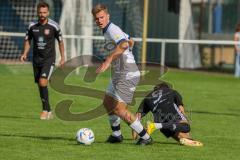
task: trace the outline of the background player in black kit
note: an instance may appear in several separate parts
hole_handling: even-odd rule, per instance
[[[155,86],[153,91],[146,96],[140,105],[137,112],[137,117],[140,119],[146,115],[150,110],[152,113],[154,118],[153,122],[148,122],[147,127],[147,133],[151,134],[158,129],[167,137],[171,137],[180,142],[180,144],[190,146],[200,146],[204,145],[201,142],[193,140],[189,134],[190,130],[190,125],[184,111],[184,109],[181,95],[177,91],[172,89],[167,83],[163,82]],[[136,138],[136,135],[133,131],[133,138]]]
[[[30,49],[32,39],[33,43],[33,69],[34,73],[35,83],[38,83],[39,90],[42,103],[42,111],[39,119],[46,120],[51,119],[53,115],[52,116],[51,108],[49,103],[48,88],[47,89],[48,82],[54,67],[56,55],[55,50],[55,39],[59,40],[58,41],[61,57],[60,64],[59,62],[60,68],[64,64],[65,60],[64,55],[64,44],[62,38],[61,31],[58,24],[54,21],[48,18],[49,14],[49,5],[44,2],[40,2],[37,6],[38,21],[35,22],[31,22],[27,30],[24,45],[24,50],[22,55],[20,59],[22,62],[26,60]]]

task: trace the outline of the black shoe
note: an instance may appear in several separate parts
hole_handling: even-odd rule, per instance
[[[140,138],[136,144],[137,145],[148,145],[152,144],[152,140],[153,141],[151,137],[150,138],[146,140],[141,138]]]
[[[106,141],[106,142],[111,143],[119,143],[123,141],[123,136],[121,135],[116,137],[111,135],[110,135]]]

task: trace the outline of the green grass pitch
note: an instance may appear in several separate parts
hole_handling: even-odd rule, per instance
[[[228,159],[237,160],[240,156],[240,97],[240,80],[230,75],[216,74],[211,74],[200,72],[179,71],[170,69],[165,75],[163,79],[173,84],[175,89],[179,90],[183,96],[186,107],[187,113],[191,120],[192,137],[204,143],[204,147],[196,148],[181,146],[172,139],[167,139],[157,131],[153,134],[154,144],[149,146],[136,146],[135,141],[131,140],[131,131],[127,125],[122,122],[122,131],[125,138],[123,144],[108,144],[104,142],[110,133],[107,117],[106,115],[89,121],[64,121],[56,117],[52,120],[48,121],[43,121],[39,120],[39,114],[41,110],[41,104],[39,99],[37,86],[33,83],[33,78],[31,65],[0,65],[0,159],[20,160],[43,159],[60,160],[64,159],[71,160],[113,159],[133,159],[137,160],[156,159],[164,159],[173,160],[178,159],[191,160],[195,159],[212,160]],[[77,96],[62,94],[57,92],[50,88],[50,101],[53,108],[60,100],[67,99],[71,99],[75,101],[70,110],[74,113],[88,111],[90,108],[100,104],[102,100],[81,96]],[[73,74],[67,78],[66,83],[70,83],[74,85],[83,85],[96,88],[100,90],[104,91],[108,83],[108,74],[102,74],[93,85],[85,83],[80,79],[83,77],[81,70],[78,76]],[[91,128],[95,134],[95,142],[89,146],[77,145],[75,139],[75,135],[78,129],[85,127]],[[136,111],[138,105],[142,99],[138,98],[135,106],[130,107],[132,111]],[[150,89],[150,85],[145,87]]]

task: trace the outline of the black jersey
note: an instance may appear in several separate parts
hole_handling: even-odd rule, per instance
[[[145,97],[140,106],[138,109],[138,112],[141,113],[142,117],[145,116],[150,110],[153,114],[154,118],[154,122],[160,123],[165,122],[173,121],[186,120],[186,119],[179,109],[179,105],[183,105],[182,98],[180,94],[175,90],[165,87],[161,87],[163,88],[157,89],[153,91]]]
[[[59,40],[58,41],[58,42],[62,41],[62,36],[60,28],[58,24],[54,21],[50,19],[48,19],[48,22],[44,25],[40,24],[37,20],[37,22],[31,22],[27,30],[25,40],[33,40],[33,64],[39,66],[45,65],[46,64],[50,64],[48,65],[54,64],[56,55],[55,46],[55,39]]]

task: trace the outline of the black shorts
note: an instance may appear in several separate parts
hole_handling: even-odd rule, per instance
[[[172,137],[177,133],[179,132],[175,132],[169,129],[160,129],[160,131],[163,135],[164,134],[165,137],[170,138],[168,137]],[[180,120],[173,123],[180,123],[182,121],[188,122],[185,118],[184,120]],[[166,123],[166,122],[165,121],[165,123]]]
[[[54,65],[49,65],[37,66],[33,65],[34,76],[35,82],[36,83],[38,83],[40,78],[44,78],[49,80],[54,68]]]
[[[154,121],[154,122],[159,123],[177,123],[184,122],[182,121],[188,122],[188,120],[186,116],[182,113],[181,112],[177,106],[175,104],[174,106],[167,108],[169,109],[162,110],[162,112],[157,114],[155,114]],[[167,138],[172,137],[178,132],[175,132],[168,129],[160,129],[160,132],[164,134]]]
[[[164,134],[165,137],[170,138],[168,137],[172,137],[178,132],[174,132],[168,129],[160,129],[160,131],[163,135]]]

